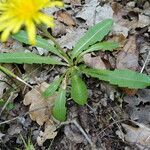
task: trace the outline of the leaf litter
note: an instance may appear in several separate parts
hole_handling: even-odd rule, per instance
[[[55,95],[47,98],[47,99],[44,98],[42,94],[49,85],[45,82],[44,81],[41,85],[37,86],[36,86],[30,91],[26,94],[24,99],[23,101],[24,105],[30,105],[29,110],[29,114],[32,120],[35,121],[41,126],[45,123],[44,128],[45,128],[44,131],[40,131],[39,136],[37,138],[37,142],[39,146],[42,146],[44,142],[48,139],[52,139],[57,135],[56,128],[56,127],[53,121],[52,122],[51,110],[54,103],[55,97],[56,97]]]
[[[150,25],[149,9],[150,3],[147,1],[115,1],[111,0],[108,4],[107,1],[89,0],[82,1],[78,0],[65,0],[66,4],[67,4],[62,12],[65,10],[65,14],[61,14],[59,17],[56,15],[57,33],[52,28],[52,33],[66,50],[70,50],[78,40],[87,30],[92,25],[106,18],[113,18],[115,23],[112,31],[109,35],[108,39],[121,42],[121,46],[120,51],[116,51],[111,54],[109,52],[105,53],[102,52],[89,54],[84,56],[84,59],[87,65],[98,68],[108,68],[112,69],[119,68],[129,68],[140,72],[147,57],[149,46],[149,30],[150,32],[149,23]],[[150,146],[145,142],[149,142],[149,124],[150,120],[149,109],[150,111],[149,102],[149,89],[140,90],[133,96],[128,96],[122,97],[122,93],[107,84],[105,89],[104,87],[105,83],[100,83],[99,81],[84,77],[87,82],[89,90],[91,94],[88,106],[79,108],[70,100],[67,101],[67,106],[70,114],[68,119],[76,118],[88,135],[97,145],[98,149],[110,149],[114,150],[119,149],[133,149],[133,140],[137,137],[136,142],[134,142],[134,150],[138,145]],[[22,76],[26,75],[29,77],[27,81],[32,84],[39,84],[39,86],[33,87],[36,89],[29,91],[25,87],[26,96],[22,95],[18,98],[24,99],[24,104],[29,105],[29,112],[31,119],[39,124],[42,128],[35,137],[37,143],[42,149],[46,149],[45,142],[48,139],[54,139],[52,145],[52,149],[81,149],[79,148],[91,149],[82,134],[76,129],[71,129],[70,125],[64,125],[66,130],[56,131],[57,128],[51,117],[51,107],[54,102],[54,98],[44,99],[41,94],[43,86],[47,86],[47,84],[41,82],[45,81],[49,83],[56,76],[62,71],[58,68],[50,71],[44,66],[42,69],[46,72],[42,73],[40,68],[33,76],[31,81],[29,74],[33,71],[20,66],[21,70]],[[137,128],[127,124],[122,124],[127,133],[124,137],[127,143],[122,143],[125,140],[123,138],[121,143],[115,133],[115,132],[121,125],[120,123],[122,119],[129,119],[137,121]],[[5,45],[1,45],[0,52],[7,52],[13,49],[13,51],[25,51],[33,51],[28,46],[23,47],[20,43],[17,43],[10,39],[10,41]],[[48,14],[57,14],[61,11],[57,8],[53,9],[45,9],[44,11]],[[31,124],[30,120],[27,125],[36,132],[38,127],[36,124]],[[144,73],[150,74],[150,67],[148,62],[144,69]],[[12,146],[7,143],[11,143],[12,139],[8,136],[8,142],[3,142],[2,149],[4,149],[5,145]],[[43,55],[47,55],[44,51],[37,48],[34,52]],[[5,131],[1,130],[1,139],[5,138]],[[16,113],[19,114],[20,109],[16,108],[13,113],[14,117]],[[38,78],[34,79],[35,75],[41,73],[43,74]],[[2,85],[0,85],[2,95],[5,90]],[[74,144],[79,143],[79,139],[81,139],[81,144]],[[26,138],[27,138],[27,134],[23,133]],[[135,35],[139,35],[136,40]],[[75,112],[72,110],[76,106]],[[134,138],[130,139],[130,134]],[[42,107],[45,109],[38,109]],[[7,123],[11,126],[12,124]]]
[[[148,150],[150,147],[150,128],[149,128],[143,124],[137,123],[138,122],[133,122],[133,125],[124,124],[123,122],[122,127],[125,129],[126,133],[124,134],[123,135],[124,140],[133,144],[135,143],[135,145],[137,145],[140,149],[141,150],[145,149]]]

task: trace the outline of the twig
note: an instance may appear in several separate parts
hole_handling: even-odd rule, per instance
[[[16,116],[18,117],[12,118],[12,119],[1,122],[0,121],[0,125],[2,125],[13,121],[19,118],[20,118],[20,116]]]
[[[0,80],[0,82],[3,82],[12,88],[15,88],[13,86],[6,81],[2,80]]]
[[[105,130],[109,128],[115,124],[125,121],[127,120],[125,119],[121,119],[123,120],[119,120],[112,123],[99,132],[99,134],[97,135],[99,135],[105,131]]]
[[[41,93],[37,90],[35,90],[37,89],[32,87],[34,86],[32,86],[26,82],[22,79],[17,76],[12,72],[6,68],[0,65],[0,71],[1,71],[7,75],[15,79],[16,79],[21,82],[24,83],[24,84],[32,89],[33,89],[39,93]]]
[[[90,107],[89,108],[93,113],[96,119],[97,120],[98,120],[97,115],[96,117],[95,111],[90,105],[86,104],[88,106],[86,107]]]
[[[96,146],[95,146],[91,140],[83,129],[77,122],[76,120],[72,120],[71,122],[75,124],[75,125],[80,131],[84,136],[91,146],[92,149],[94,150]]]
[[[2,113],[5,109],[11,100],[14,95],[14,91],[13,93],[12,91],[8,99],[2,108],[0,112],[0,117]]]
[[[142,73],[149,59],[150,53],[150,49],[146,59],[140,72],[141,73]]]
[[[1,122],[0,121],[0,125],[2,125],[13,121],[20,118],[21,117],[28,115],[29,113],[35,111],[47,108],[48,107],[41,107],[28,111],[24,114],[20,116],[20,115],[9,120],[8,120]]]

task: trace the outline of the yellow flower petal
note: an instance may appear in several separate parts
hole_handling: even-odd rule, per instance
[[[5,29],[2,34],[1,37],[1,41],[4,42],[5,42],[10,34],[10,33],[12,29],[12,27],[8,27],[10,28]]]
[[[16,24],[16,25],[13,30],[13,33],[17,33],[20,29],[23,23],[23,21],[18,21]]]
[[[61,1],[57,0],[5,0],[6,2],[4,3],[0,2],[0,32],[2,32],[1,35],[1,40],[4,41],[7,39],[10,33],[15,33],[19,31],[22,26],[26,26],[26,31],[27,29],[28,36],[30,43],[31,44],[35,44],[36,32],[36,24],[41,24],[41,23],[45,24],[49,27],[54,27],[54,24],[53,17],[45,15],[41,10],[44,8],[48,7],[59,6],[59,7],[63,6],[63,3]]]
[[[40,22],[46,24],[48,27],[52,27],[53,29],[54,25],[54,21],[53,17],[48,16],[41,13],[40,14],[39,12],[38,17],[40,21]]]
[[[35,39],[36,37],[36,28],[33,22],[32,21],[28,21],[26,22],[25,23],[26,29],[28,34],[29,42],[33,45],[37,44],[36,43]]]
[[[51,7],[58,6],[59,7],[63,7],[64,6],[63,2],[59,1],[55,1],[53,2],[48,2],[50,3],[46,6]]]

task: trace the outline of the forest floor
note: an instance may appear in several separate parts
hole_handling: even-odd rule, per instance
[[[150,150],[150,88],[135,90],[113,86],[107,83],[84,75],[83,78],[87,85],[89,93],[88,104],[84,106],[79,106],[68,97],[67,106],[68,110],[67,121],[61,124],[47,128],[46,125],[40,125],[31,119],[29,106],[25,106],[23,101],[31,89],[18,81],[11,78],[0,72],[0,149],[5,150],[25,149],[25,142],[30,145],[30,149],[43,150],[124,150]],[[110,52],[100,52],[84,55],[84,61],[88,66],[92,67],[112,69],[129,69],[149,75],[150,75],[150,2],[146,0],[64,0],[66,6],[62,9],[55,8],[53,9],[44,9],[45,14],[53,14],[56,21],[56,27],[49,31],[66,51],[70,51],[76,42],[81,38],[88,28],[105,19],[110,18],[114,20],[114,26],[107,39],[119,42],[121,46],[118,51]],[[16,75],[23,79],[29,84],[33,86],[40,85],[44,82],[51,83],[55,77],[61,75],[65,69],[54,66],[42,65],[14,65],[7,64],[6,67],[14,71]],[[15,41],[10,38],[8,42],[0,44],[0,52],[30,51],[42,55],[49,55],[46,51],[38,47],[28,46]],[[39,99],[39,95],[34,93],[30,93],[30,97],[35,100]]]

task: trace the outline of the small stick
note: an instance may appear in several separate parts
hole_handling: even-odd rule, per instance
[[[48,108],[46,107],[41,107],[28,111],[22,115],[20,115],[9,120],[3,121],[4,122],[0,122],[0,125],[2,125],[13,121],[19,118],[27,115],[31,112],[43,109]]]
[[[76,120],[72,120],[71,122],[75,124],[75,125],[80,131],[84,136],[91,146],[92,149],[94,150],[95,148],[95,146],[91,140],[83,129],[77,122]]]
[[[146,59],[140,72],[141,73],[142,73],[149,59],[150,53],[150,49]]]
[[[90,110],[91,109],[96,119],[97,120],[98,120],[97,115],[96,117],[95,111],[90,105],[86,104],[87,106],[87,108],[88,106]]]
[[[1,115],[11,100],[14,95],[14,92],[11,92],[11,94],[6,102],[2,108],[2,110],[0,112],[0,117]]]
[[[119,120],[112,123],[103,129],[98,133],[98,135],[102,134],[105,130],[109,128],[115,124],[120,123],[124,121],[126,121],[126,119],[121,119],[123,120]]]
[[[16,116],[18,117],[12,118],[12,119],[1,122],[0,121],[0,125],[2,125],[13,121],[19,118],[20,118],[20,116]]]

